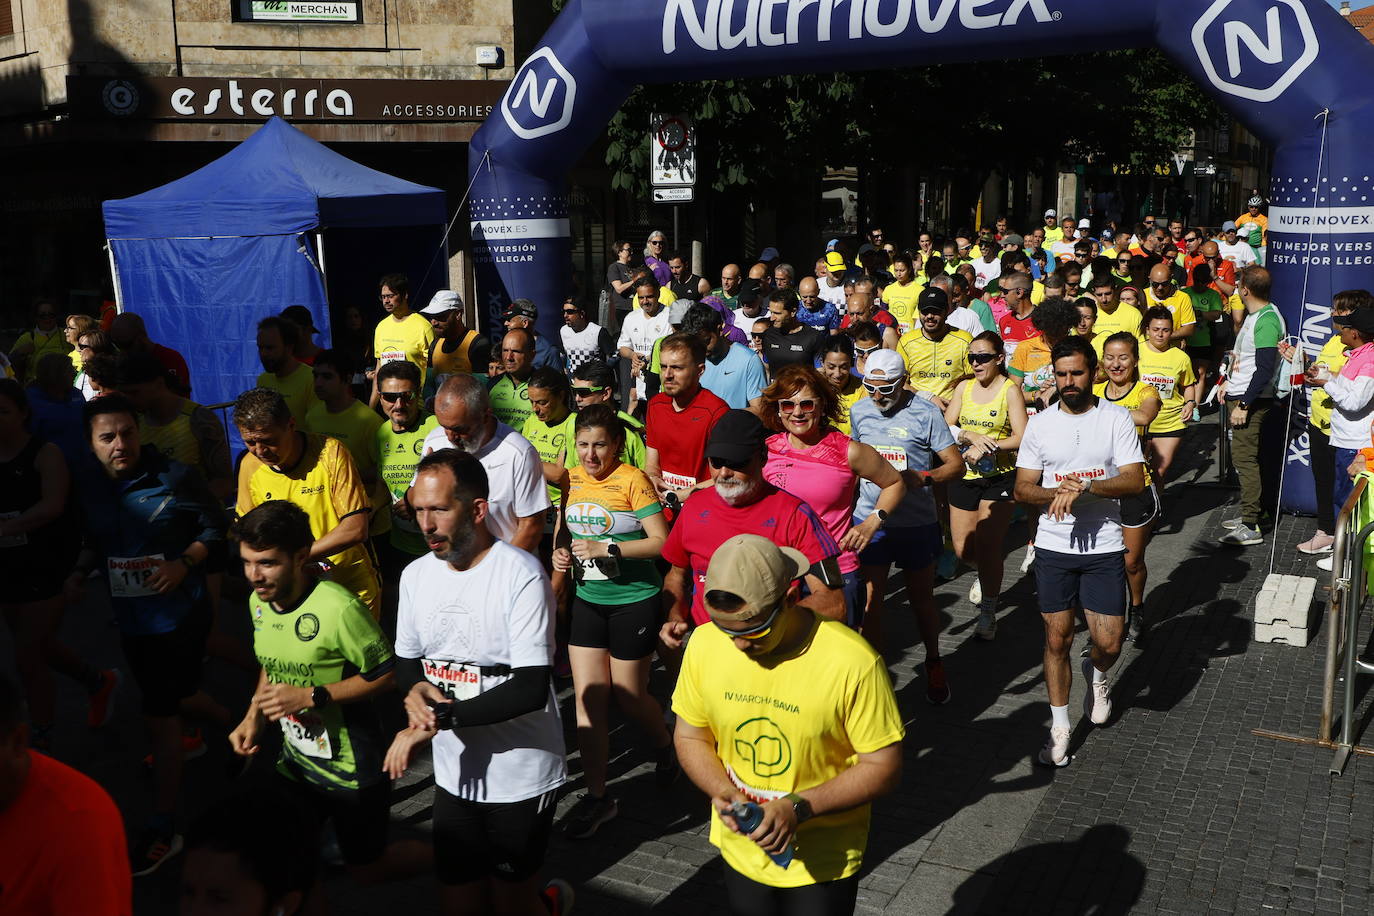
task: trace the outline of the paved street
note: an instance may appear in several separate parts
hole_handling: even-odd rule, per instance
[[[1326,632],[1305,649],[1250,643],[1251,602],[1267,570],[1269,547],[1242,550],[1216,546],[1217,523],[1232,492],[1204,486],[1214,477],[1204,451],[1215,429],[1210,423],[1189,433],[1183,472],[1166,499],[1167,523],[1150,548],[1149,608],[1155,627],[1144,646],[1127,648],[1116,671],[1115,715],[1106,728],[1077,727],[1071,767],[1053,772],[1030,764],[1049,724],[1041,668],[1041,626],[1029,578],[1017,572],[1024,548],[1011,552],[999,635],[991,645],[973,640],[968,571],[935,591],[946,627],[941,641],[954,698],[945,708],[927,705],[919,666],[923,654],[911,620],[890,612],[888,655],[908,727],[903,788],[877,805],[858,908],[861,913],[1367,913],[1372,911],[1369,824],[1374,811],[1374,761],[1354,756],[1342,778],[1328,777],[1330,751],[1251,735],[1254,727],[1312,737],[1316,730]],[[697,915],[723,911],[718,858],[706,840],[706,801],[686,783],[661,798],[630,728],[614,734],[612,774],[622,813],[590,842],[554,841],[548,870],[578,887],[578,913],[615,914],[644,911]],[[87,732],[78,691],[62,684],[65,722],[55,736],[59,755],[109,786],[132,823],[142,820],[148,787],[137,762],[142,753],[135,690],[122,693],[117,724],[99,733]],[[356,914],[432,909],[436,886],[429,877],[362,890],[336,872],[326,882],[333,913]],[[107,608],[93,601],[69,615],[65,635],[80,651],[105,664],[119,664],[118,641]],[[213,735],[210,754],[188,765],[188,809],[198,809],[225,786],[231,757],[220,735]],[[394,812],[399,831],[427,830],[431,781],[422,765],[402,785]],[[1310,535],[1312,519],[1283,519],[1276,572],[1313,574],[1316,569],[1290,547]],[[138,883],[138,913],[174,913],[176,867]],[[247,695],[250,675],[214,663],[211,689],[238,714]],[[581,787],[575,753],[564,808]],[[1070,714],[1081,717],[1081,686],[1076,679]],[[228,611],[234,632],[245,631],[246,617]],[[565,723],[572,723],[569,690],[563,690]],[[900,588],[888,606],[900,610]],[[246,779],[266,771],[263,760]]]

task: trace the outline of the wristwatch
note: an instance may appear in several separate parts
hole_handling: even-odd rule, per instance
[[[312,692],[312,708],[322,708],[332,702],[332,696],[326,687],[322,686],[316,686]]]
[[[879,521],[879,528],[882,528],[886,523],[890,516],[888,512],[879,508],[875,508],[873,513]]]
[[[797,794],[790,793],[784,796],[787,800],[791,802],[795,813],[798,825],[812,818],[814,815],[812,807],[809,801]]]
[[[617,543],[609,543],[606,548],[608,556],[617,560],[621,558],[621,550]]]

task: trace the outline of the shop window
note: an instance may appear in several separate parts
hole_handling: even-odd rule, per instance
[[[0,0],[0,37],[7,36],[14,34],[14,23],[12,5],[12,0]]]

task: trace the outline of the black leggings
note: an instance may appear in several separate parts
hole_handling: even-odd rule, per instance
[[[792,888],[777,888],[755,882],[740,874],[726,864],[724,868],[724,883],[730,910],[736,916],[848,916],[854,912],[859,874],[843,879]]]
[[[1329,436],[1309,424],[1308,428],[1310,461],[1314,483],[1318,528],[1329,535],[1333,535],[1335,531],[1335,515],[1342,507],[1334,505],[1334,487],[1335,483],[1334,450],[1330,444]]]

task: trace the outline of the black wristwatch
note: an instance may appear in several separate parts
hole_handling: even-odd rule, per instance
[[[607,553],[610,558],[619,559],[621,558],[621,550],[617,543],[608,543],[607,548]]]
[[[880,528],[884,526],[891,515],[885,510],[875,507],[873,514],[878,518]]]
[[[322,708],[331,703],[333,698],[326,687],[322,686],[316,686],[312,692],[312,706],[317,709]]]
[[[789,793],[784,797],[791,802],[795,813],[798,825],[812,818],[814,814],[812,807],[809,801],[797,794],[793,793]]]

